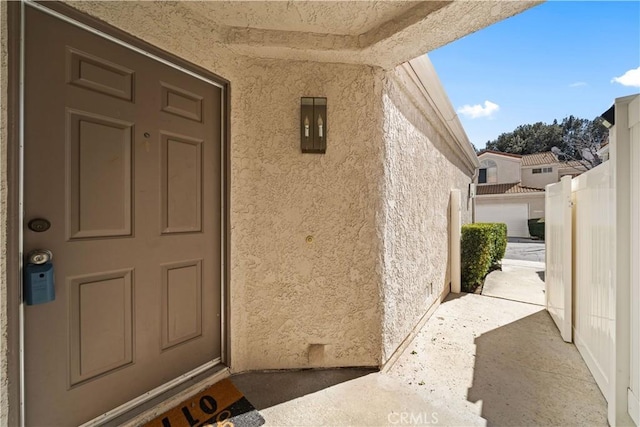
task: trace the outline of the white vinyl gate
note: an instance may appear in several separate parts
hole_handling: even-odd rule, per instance
[[[572,233],[571,218],[572,212],[571,189],[571,180],[570,176],[566,176],[558,183],[546,186],[545,215],[545,238],[547,242],[546,255],[545,292],[547,309],[552,317],[561,333],[562,338],[568,342],[572,341],[572,276],[571,259],[572,243],[571,239]]]
[[[573,179],[564,178],[560,183],[546,186],[546,251],[547,257],[546,286],[547,308],[566,341],[574,341],[608,403],[608,420],[610,425],[640,425],[640,94],[616,99],[614,107],[614,125],[610,130],[610,160]]]
[[[574,207],[573,259],[574,265],[573,291],[575,296],[574,340],[577,347],[603,393],[609,388],[612,349],[614,344],[613,323],[615,316],[613,301],[615,294],[612,290],[615,264],[612,257],[615,252],[615,221],[613,181],[610,172],[610,161],[605,163],[573,179],[572,192]]]

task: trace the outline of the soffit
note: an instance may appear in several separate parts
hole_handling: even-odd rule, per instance
[[[421,1],[261,1],[218,1],[214,2],[182,1],[181,5],[191,10],[212,24],[231,27],[293,32],[359,36],[401,16],[414,7],[421,5]]]
[[[429,52],[457,39],[542,3],[538,0],[509,1],[314,1],[181,1],[78,1],[68,2],[71,6],[99,17],[107,18],[115,13],[153,17],[157,25],[170,31],[176,21],[189,26],[189,31],[198,33],[198,40],[205,41],[210,49],[226,45],[234,54],[262,58],[376,65],[387,70]]]

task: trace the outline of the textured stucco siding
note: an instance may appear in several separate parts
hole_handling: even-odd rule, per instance
[[[452,150],[453,141],[443,122],[438,120],[436,111],[419,92],[405,70],[400,67],[386,75],[383,94],[385,167],[381,229],[383,236],[382,266],[383,270],[382,300],[383,312],[383,362],[388,359],[417,324],[428,308],[450,283],[449,226],[450,190],[462,189],[462,223],[471,222],[471,209],[467,189],[474,173],[463,164],[458,153]]]
[[[379,197],[379,185],[382,168],[380,94],[375,67],[294,61],[254,59],[237,55],[218,41],[215,33],[196,30],[202,24],[171,6],[153,3],[124,3],[82,2],[71,5],[182,58],[195,63],[229,80],[231,84],[231,263],[230,285],[231,363],[234,370],[328,366],[374,366],[379,364],[380,346],[379,270],[377,266],[379,249],[375,214]],[[328,146],[326,155],[301,154],[299,135],[300,100],[301,96],[326,96],[328,100]],[[325,344],[324,351],[309,360],[310,344]],[[313,243],[306,243],[306,236],[313,236]]]
[[[497,173],[497,183],[515,183],[521,181],[521,160],[517,158],[510,158],[505,156],[497,155],[491,153],[481,154],[479,158],[481,162],[488,159],[492,160],[496,163]]]
[[[522,185],[528,187],[544,189],[548,184],[559,182],[560,178],[558,168],[557,166],[537,166],[534,168],[552,167],[552,172],[548,173],[543,173],[533,174],[533,168],[522,168]]]
[[[375,69],[367,67],[268,60],[260,61],[246,59],[241,62],[232,84],[232,252],[231,286],[232,290],[233,369],[293,368],[320,364],[324,366],[376,365],[379,361],[380,317],[378,302],[379,271],[377,267],[379,247],[375,224],[379,192],[379,181],[382,174],[379,95]],[[328,97],[328,146],[326,155],[301,154],[299,144],[299,98],[306,95]],[[325,344],[324,358],[308,361],[309,344]],[[312,236],[313,242],[307,243],[306,236]]]
[[[386,72],[372,66],[245,58],[222,43],[216,31],[201,31],[197,17],[184,15],[169,5],[141,2],[84,2],[71,5],[139,38],[228,79],[231,85],[230,202],[230,293],[231,363],[234,371],[321,366],[376,366],[385,363],[449,283],[449,193],[455,187],[463,191],[463,223],[472,220],[466,189],[472,174],[445,123],[403,69]],[[300,153],[299,114],[301,96],[323,96],[328,98],[327,153],[323,155]],[[0,236],[6,242],[6,24],[6,3],[2,1],[2,122]],[[3,336],[1,351],[6,352],[6,284],[5,271],[6,249],[3,245],[0,261],[0,325]],[[2,375],[0,417],[6,417],[6,357],[0,365]]]

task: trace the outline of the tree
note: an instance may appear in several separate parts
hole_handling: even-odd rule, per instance
[[[602,162],[597,152],[608,139],[608,131],[602,122],[602,118],[598,117],[591,121],[570,116],[563,120],[563,142],[562,146],[552,147],[552,151],[562,160],[570,160],[577,161],[589,170]]]
[[[593,120],[582,119],[572,115],[563,119],[560,124],[556,119],[550,124],[539,122],[532,124],[519,125],[514,131],[499,135],[497,139],[487,142],[486,149],[522,155],[551,151],[562,160],[573,160],[579,162],[588,169],[592,168],[602,161],[596,153],[608,137],[608,130],[602,123],[602,119],[598,117]]]
[[[551,125],[540,122],[518,126],[514,131],[499,135],[497,140],[487,142],[487,149],[516,154],[530,154],[538,152],[549,151],[552,146],[557,145],[562,141],[562,129],[555,120]]]

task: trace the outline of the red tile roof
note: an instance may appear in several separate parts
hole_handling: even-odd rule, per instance
[[[492,150],[484,150],[478,153],[478,157],[482,155],[483,154],[487,153],[500,155],[517,158],[521,158],[522,156],[517,154],[501,152]]]
[[[560,163],[560,167],[561,169],[566,168],[573,168],[577,169],[581,171],[585,171],[587,170],[584,164],[579,161],[571,160],[573,161],[562,162]]]
[[[510,183],[506,184],[500,184],[478,185],[476,188],[476,195],[486,195],[509,194],[536,193],[540,193],[545,191],[544,189],[532,188],[523,186],[519,183]]]
[[[532,166],[548,164],[554,164],[559,163],[557,159],[553,153],[549,151],[550,152],[545,152],[526,155],[522,155],[522,166]]]

